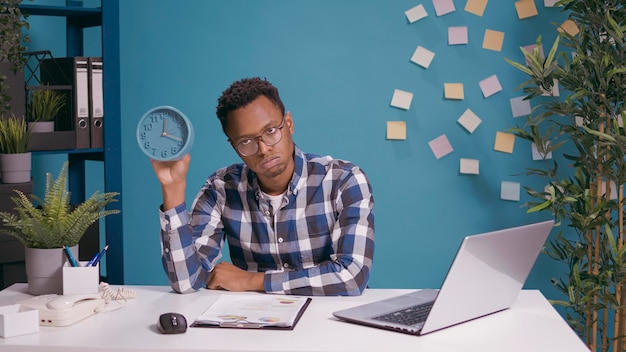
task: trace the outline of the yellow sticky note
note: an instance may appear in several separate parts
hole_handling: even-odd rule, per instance
[[[444,95],[446,99],[456,99],[460,100],[464,99],[464,88],[462,83],[444,83]]]
[[[465,7],[465,11],[474,14],[478,16],[483,16],[488,0],[467,0],[466,6]]]
[[[556,29],[560,32],[564,31],[573,36],[577,35],[579,33],[579,29],[575,22],[573,20],[569,19],[568,19],[560,25],[560,27]]]
[[[486,49],[500,52],[502,49],[504,38],[505,33],[503,32],[492,30],[487,29],[485,31],[482,48]]]
[[[519,19],[523,19],[535,16],[539,15],[538,14],[538,13],[534,0],[522,0],[515,2],[515,5]]]
[[[387,139],[392,140],[406,140],[406,122],[404,121],[387,121]]]
[[[495,141],[494,150],[506,153],[512,153],[514,148],[515,135],[507,133],[501,132],[497,132]]]

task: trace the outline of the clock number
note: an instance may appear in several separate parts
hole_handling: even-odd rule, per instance
[[[151,123],[147,123],[149,124],[144,124],[144,130],[147,131],[151,131],[153,126],[153,124]]]
[[[150,141],[146,141],[144,144],[145,149],[149,149],[151,148]]]
[[[161,153],[161,157],[162,157],[164,158],[168,156],[168,154],[167,150],[163,150]]]
[[[142,139],[146,139],[147,135],[147,134],[145,131],[141,133],[141,137]]]
[[[173,155],[178,153],[179,149],[176,147],[172,147],[171,150],[171,154],[173,154]]]

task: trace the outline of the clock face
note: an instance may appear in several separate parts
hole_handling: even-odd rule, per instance
[[[177,160],[181,158],[190,151],[193,141],[193,128],[187,117],[181,111],[169,106],[161,106],[152,109],[145,113],[138,123],[137,130],[137,139],[140,149],[149,157],[156,160],[164,161]]]

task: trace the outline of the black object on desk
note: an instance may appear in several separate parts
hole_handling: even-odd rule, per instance
[[[161,314],[157,323],[157,327],[161,333],[166,334],[176,334],[185,333],[187,329],[187,323],[185,318],[181,313],[167,313]]]

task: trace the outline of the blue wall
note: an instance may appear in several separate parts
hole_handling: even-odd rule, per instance
[[[495,133],[525,122],[512,116],[509,100],[522,94],[514,89],[525,77],[505,62],[505,56],[521,62],[520,46],[532,44],[541,33],[548,48],[556,34],[552,22],[562,22],[566,16],[557,8],[544,8],[542,0],[535,0],[540,15],[519,21],[513,2],[492,0],[482,17],[464,11],[466,1],[455,0],[456,12],[437,18],[431,1],[421,1],[429,15],[416,23],[409,23],[403,12],[421,3],[414,0],[359,1],[355,0],[275,1],[132,0],[120,2],[121,88],[125,274],[127,284],[167,284],[160,262],[159,227],[157,209],[161,202],[160,188],[148,160],[140,152],[135,139],[135,125],[146,110],[159,105],[174,105],[192,119],[197,134],[188,181],[187,199],[190,203],[208,175],[219,167],[239,161],[223,135],[214,111],[217,97],[232,81],[249,76],[266,77],[278,87],[287,109],[294,114],[296,142],[303,150],[349,160],[361,165],[370,178],[374,190],[376,222],[376,252],[370,287],[439,287],[462,236],[547,219],[547,214],[527,215],[523,203],[529,199],[522,190],[520,202],[500,200],[500,181],[510,181],[541,188],[537,181],[521,175],[526,167],[537,167],[526,141],[516,140],[513,154],[493,151]],[[526,287],[541,288],[547,296],[555,296],[549,280],[561,270],[556,263],[541,255]],[[482,49],[483,34],[486,29],[506,32],[502,52]],[[445,133],[455,151],[437,161],[427,143]],[[469,26],[469,45],[447,46],[448,26]],[[385,138],[387,120],[407,121],[407,140],[391,141]],[[467,133],[456,121],[468,107],[484,121],[473,134]],[[409,61],[418,44],[437,53],[428,70]],[[395,88],[415,93],[410,110],[406,111],[389,106]],[[484,99],[477,82],[496,73],[504,90]],[[464,82],[465,100],[454,101],[443,98],[443,82]],[[480,175],[459,174],[459,158],[480,159]]]

